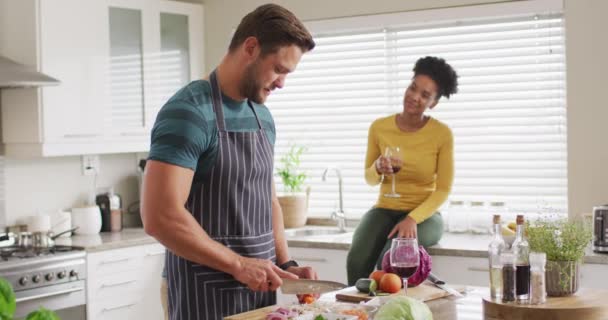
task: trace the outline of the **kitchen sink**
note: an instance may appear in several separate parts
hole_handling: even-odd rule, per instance
[[[304,228],[298,229],[285,230],[285,237],[298,237],[317,236],[336,235],[345,234],[351,232],[350,230],[342,231],[338,230],[340,229],[334,228],[322,228],[324,229],[318,228],[313,229],[311,228]]]

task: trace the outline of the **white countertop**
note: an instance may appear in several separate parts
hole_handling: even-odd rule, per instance
[[[127,228],[119,232],[105,232],[93,235],[76,235],[70,238],[60,238],[56,239],[56,244],[84,247],[87,252],[94,252],[121,248],[133,246],[157,243],[154,238],[146,234],[142,228]],[[430,255],[473,257],[487,257],[487,246],[491,238],[490,234],[445,233],[439,243],[427,249]],[[352,232],[342,234],[318,236],[296,237],[288,239],[288,247],[296,247],[341,250],[349,250],[352,238]],[[608,264],[608,254],[599,254],[588,250],[583,262],[593,264]],[[336,228],[334,227],[320,227],[314,228]]]

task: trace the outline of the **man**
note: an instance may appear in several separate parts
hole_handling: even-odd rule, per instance
[[[316,273],[309,267],[300,267],[289,259],[284,233],[282,215],[276,196],[272,174],[275,131],[272,116],[263,104],[274,89],[283,87],[286,75],[294,70],[303,54],[313,49],[315,44],[309,32],[291,12],[277,5],[269,4],[259,7],[244,17],[234,34],[228,52],[208,79],[195,81],[178,91],[161,109],[154,125],[149,158],[145,171],[142,198],[142,216],[145,230],[168,249],[165,264],[168,287],[168,310],[170,319],[220,319],[226,316],[274,304],[276,300],[276,290],[282,283],[282,278],[317,278]]]

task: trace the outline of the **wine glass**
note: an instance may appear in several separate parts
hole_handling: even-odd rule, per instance
[[[393,172],[391,176],[392,184],[392,189],[391,193],[384,194],[385,197],[394,198],[398,198],[402,196],[396,193],[395,188],[395,174],[401,169],[402,163],[402,158],[400,152],[400,148],[395,146],[386,146],[384,156],[390,160]]]
[[[401,277],[403,281],[404,292],[407,296],[407,288],[408,284],[407,279],[415,273],[419,265],[420,256],[419,251],[418,243],[416,238],[394,238],[391,243],[390,256],[390,265],[394,272]]]

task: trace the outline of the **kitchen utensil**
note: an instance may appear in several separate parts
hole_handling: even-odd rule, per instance
[[[55,244],[55,239],[59,237],[64,234],[70,233],[79,228],[75,227],[61,232],[55,235],[52,231],[46,232],[32,232],[32,243],[34,247],[41,248],[52,248]]]
[[[594,233],[593,250],[594,252],[603,253],[608,253],[608,205],[604,205],[602,206],[598,206],[593,208]]]
[[[282,293],[287,294],[307,294],[322,293],[339,290],[347,287],[346,285],[338,282],[320,280],[298,279],[289,279],[286,278],[282,279],[283,283],[281,286]]]
[[[99,233],[102,225],[100,208],[96,205],[91,205],[91,206],[72,208],[72,227],[78,227],[76,234],[90,235]]]
[[[72,228],[71,217],[71,213],[68,211],[57,211],[51,215],[51,231],[56,234],[58,234],[63,231]],[[70,237],[72,233],[63,233],[61,237]]]
[[[441,280],[432,273],[430,273],[427,279],[428,280],[436,286],[441,289],[457,297],[463,297],[463,295],[458,291],[454,289],[449,286],[442,280]]]

